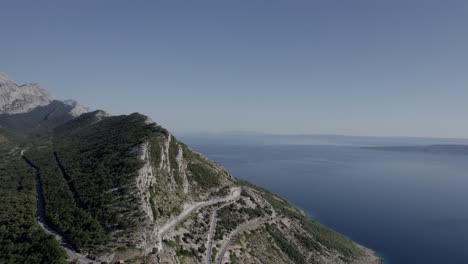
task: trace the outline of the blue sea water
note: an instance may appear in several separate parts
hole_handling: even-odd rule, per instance
[[[435,154],[391,152],[365,149],[353,147],[305,145],[301,146],[285,145],[234,145],[197,143],[191,142],[193,147],[225,167],[236,176],[273,191],[310,213],[311,217],[358,242],[376,251],[385,258],[386,263],[397,264],[468,263],[468,156],[459,156]]]

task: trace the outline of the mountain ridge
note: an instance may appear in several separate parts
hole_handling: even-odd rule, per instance
[[[8,174],[20,184],[25,179],[34,179],[33,169],[38,169],[36,186],[40,185],[44,203],[43,209],[38,205],[35,210],[43,210],[47,224],[76,250],[64,256],[59,254],[47,257],[54,258],[54,263],[76,260],[80,263],[92,262],[171,263],[351,263],[359,264],[383,262],[372,251],[308,218],[306,213],[275,194],[234,177],[220,165],[213,162],[180,141],[169,132],[146,116],[138,113],[127,115],[111,116],[100,110],[82,114],[78,116],[66,115],[59,119],[49,118],[47,129],[37,129],[37,117],[49,112],[50,105],[39,106],[27,113],[8,115],[11,119],[0,119],[1,129],[17,134],[25,134],[22,141],[16,141],[0,130],[0,140],[13,144],[0,153],[10,160],[17,160],[22,155],[35,166],[26,174],[28,164],[17,163],[22,172]],[[7,121],[16,122],[24,115],[21,126],[13,128]],[[5,255],[20,258],[18,254],[8,250]],[[49,246],[55,250],[60,246],[51,240]],[[10,194],[17,197],[18,188]],[[28,225],[37,226],[37,223],[28,222]],[[34,192],[34,188],[30,187],[30,195]],[[54,103],[63,106],[63,101]],[[16,228],[9,232],[20,232]]]
[[[25,114],[33,110],[37,107],[46,106],[55,101],[60,101],[55,99],[45,90],[35,83],[31,83],[19,85],[13,80],[8,77],[5,73],[0,71],[0,114]],[[75,117],[91,110],[81,105],[77,102],[73,100],[66,100],[61,102],[71,107],[70,114]]]
[[[36,84],[27,84],[19,85],[5,74],[0,71],[0,127],[16,131],[27,130],[33,129],[37,131],[51,129],[72,119],[90,111],[88,108],[80,104],[74,100],[67,100],[63,101],[54,99],[48,92]]]

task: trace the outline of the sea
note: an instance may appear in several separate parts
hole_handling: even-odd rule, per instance
[[[386,151],[367,149],[355,144],[301,144],[247,143],[215,140],[211,142],[205,138],[201,141],[196,138],[186,138],[190,146],[228,169],[233,175],[249,181],[254,184],[271,190],[309,213],[312,218],[359,243],[374,250],[383,258],[385,263],[398,264],[422,264],[468,263],[468,155],[457,155]]]

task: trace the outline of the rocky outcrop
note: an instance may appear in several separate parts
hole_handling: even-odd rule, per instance
[[[66,100],[62,102],[72,107],[71,111],[70,109],[70,114],[76,117],[81,115],[82,114],[90,112],[90,109],[78,103],[77,101],[73,100]]]
[[[101,110],[97,110],[94,115],[96,119],[93,123],[95,123],[99,122],[108,117],[112,115],[111,114],[105,111]]]
[[[139,194],[138,196],[141,200],[141,208],[147,218],[152,222],[154,221],[153,211],[152,210],[150,201],[151,197],[150,193],[150,189],[155,183],[154,171],[150,161],[149,146],[148,142],[141,145],[136,147],[135,151],[139,157],[144,163],[143,167],[139,170],[138,175],[136,179],[136,183]]]
[[[189,191],[189,184],[186,171],[187,169],[187,164],[185,160],[183,158],[183,149],[179,144],[178,152],[176,157],[176,161],[178,165],[178,169],[180,176],[182,179],[183,190],[184,194],[187,194]]]
[[[136,179],[136,184],[138,192],[138,197],[140,201],[140,208],[145,216],[139,229],[135,234],[135,245],[142,251],[143,255],[148,255],[155,247],[157,243],[157,235],[158,231],[157,226],[154,225],[154,212],[151,204],[152,200],[151,190],[156,183],[155,170],[151,162],[150,151],[150,147],[148,142],[146,142],[141,145],[137,146],[132,150],[144,163],[140,170],[138,171],[138,175]]]
[[[161,161],[160,166],[161,170],[166,170],[169,177],[169,185],[168,187],[170,191],[174,192],[176,189],[176,182],[174,176],[174,174],[171,168],[170,155],[170,146],[172,138],[172,134],[168,133],[167,138],[164,142],[162,147],[161,156]]]

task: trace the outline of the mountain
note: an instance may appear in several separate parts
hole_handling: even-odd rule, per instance
[[[234,177],[220,165],[211,161],[179,140],[166,129],[140,113],[112,116],[101,110],[82,114],[74,118],[50,123],[50,129],[38,133],[33,125],[9,129],[0,118],[0,141],[8,142],[8,147],[1,148],[0,179],[0,210],[0,240],[0,262],[13,263],[62,263],[73,260],[79,263],[227,263],[379,263],[383,262],[372,251],[329,229],[309,218],[305,212],[271,192]],[[43,106],[39,106],[27,113],[46,111]],[[38,120],[24,118],[23,125]],[[15,137],[24,138],[20,143]],[[38,215],[37,221],[30,216]]]
[[[48,93],[36,84],[27,84],[19,85],[8,77],[5,73],[0,72],[0,127],[17,130],[32,129],[48,129],[64,123],[82,114],[90,111],[89,109],[81,105],[77,102],[73,100],[62,101],[53,99]]]
[[[0,72],[0,113],[5,114],[11,114],[26,113],[39,106],[43,106],[48,104],[54,100],[51,97],[46,91],[42,89],[36,84],[29,84],[19,85],[8,77],[5,73]]]

